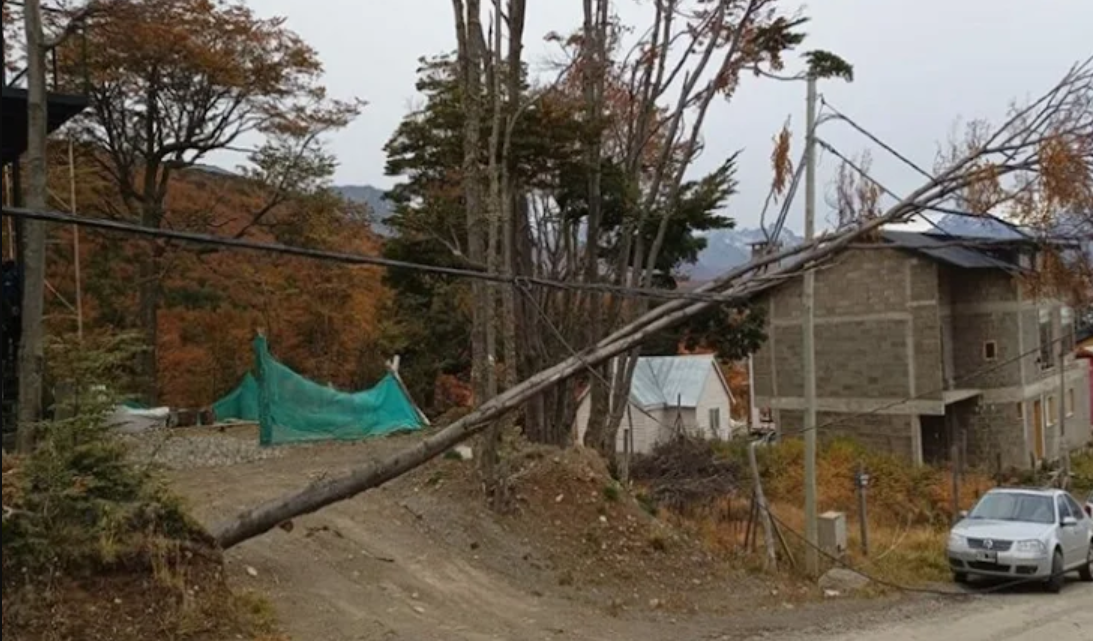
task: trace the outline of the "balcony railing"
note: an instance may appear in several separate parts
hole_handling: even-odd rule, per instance
[[[82,95],[89,93],[88,40],[85,26],[81,24],[75,26],[67,38],[57,46],[51,47],[46,53],[47,77],[47,91],[57,94]],[[27,89],[27,70],[25,62],[26,46],[23,40],[22,17],[24,3],[17,0],[0,0],[6,18],[3,30],[3,45],[2,86],[6,88]],[[51,26],[61,30],[67,23],[70,13],[56,8],[43,6],[47,37]],[[16,55],[13,60],[8,60],[10,46]]]

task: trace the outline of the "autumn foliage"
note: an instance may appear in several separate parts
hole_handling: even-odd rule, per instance
[[[158,372],[161,403],[177,407],[205,407],[235,386],[252,364],[250,343],[258,329],[266,333],[277,356],[307,376],[348,390],[368,386],[382,370],[383,357],[376,352],[377,310],[387,299],[377,270],[276,255],[155,242],[165,250],[165,270],[158,324]],[[139,330],[137,272],[132,257],[145,251],[152,242],[85,230],[81,234],[81,257],[85,332]],[[380,243],[355,207],[326,192],[279,208],[264,227],[248,231],[248,238],[346,252],[376,254]],[[250,221],[237,213],[255,207],[266,195],[262,186],[246,179],[200,168],[175,174],[171,184],[165,226],[171,228],[203,228],[219,236],[232,236]],[[47,318],[55,334],[74,333],[75,269],[71,228],[52,228]],[[82,213],[102,215],[111,208],[84,155],[77,154],[77,202]],[[67,167],[56,157],[51,181],[57,194],[67,192]]]

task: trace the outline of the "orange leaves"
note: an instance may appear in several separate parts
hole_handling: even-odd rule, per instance
[[[772,189],[776,196],[780,197],[784,195],[794,172],[793,161],[791,157],[791,150],[792,134],[788,121],[781,131],[774,139],[774,147],[771,157],[773,176]]]
[[[1093,142],[1083,140],[1085,148],[1060,136],[1051,136],[1041,144],[1039,151],[1039,160],[1041,165],[1042,191],[1046,206],[1061,209],[1093,208],[1093,166],[1091,166],[1090,153]]]

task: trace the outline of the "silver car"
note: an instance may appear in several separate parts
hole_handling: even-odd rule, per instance
[[[1093,520],[1070,494],[1059,490],[1021,489],[999,489],[987,493],[979,502],[952,530],[948,544],[948,560],[956,581],[964,584],[971,577],[985,577],[1045,583],[1049,590],[1057,593],[1064,587],[1066,573],[1078,572],[1083,581],[1093,581]]]

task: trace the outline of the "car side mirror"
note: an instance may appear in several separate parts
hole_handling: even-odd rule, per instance
[[[1073,517],[1065,517],[1062,521],[1062,527],[1066,528],[1070,528],[1078,526],[1078,520]]]

